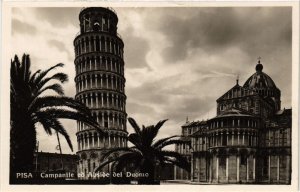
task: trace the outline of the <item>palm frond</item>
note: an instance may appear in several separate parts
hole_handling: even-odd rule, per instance
[[[121,172],[125,168],[130,165],[133,164],[135,165],[134,169],[139,169],[141,167],[141,163],[143,156],[139,154],[135,153],[126,153],[121,156],[115,164],[115,168],[117,172]]]
[[[158,130],[152,125],[145,127],[143,125],[142,133],[141,131],[141,136],[142,144],[145,146],[151,146],[152,143],[154,139],[157,134]]]
[[[46,118],[42,118],[44,119],[40,119],[38,123],[40,123],[43,127],[45,131],[48,135],[52,135],[52,131],[51,128],[53,125],[54,124],[50,121],[53,119]]]
[[[51,129],[53,129],[58,132],[64,136],[71,150],[73,151],[73,147],[72,143],[70,139],[70,137],[65,129],[62,125],[57,119],[46,118],[43,118],[39,119],[39,121],[43,126],[43,127],[47,134],[51,135],[52,133]]]
[[[166,142],[166,141],[176,137],[181,137],[179,136],[175,135],[173,136],[167,137],[159,140],[157,141],[153,144],[153,148],[155,148],[159,146],[163,143]]]
[[[68,107],[75,110],[79,111],[82,113],[84,113],[91,114],[90,109],[87,107],[82,103],[78,101],[73,98],[69,97],[48,96],[43,96],[45,97],[37,97],[30,105],[28,110],[30,111],[28,112],[32,112],[41,110],[42,108],[51,107]]]
[[[164,161],[165,163],[162,164],[169,163],[170,163],[187,171],[190,172],[191,168],[191,163],[187,162],[189,161],[183,160],[185,161],[180,161],[175,159],[169,158],[165,158]]]
[[[38,76],[39,74],[41,71],[42,70],[37,70],[30,78],[29,83],[32,84],[33,84],[33,82],[36,78],[37,74]]]
[[[130,134],[128,137],[128,141],[129,141],[135,146],[139,149],[142,147],[142,142],[141,138],[138,134],[134,133]]]
[[[157,123],[154,127],[155,131],[156,130],[158,131],[154,132],[153,139],[157,136],[159,130],[168,119],[164,119],[166,120],[162,120]]]
[[[63,63],[59,63],[55,65],[44,71],[42,71],[39,73],[38,73],[36,77],[33,81],[33,83],[37,85],[50,71],[58,67],[63,67],[64,65]]]
[[[25,83],[25,75],[24,71],[25,73],[26,63],[26,56],[24,53],[21,60],[21,65],[19,71],[20,69],[20,77]]]
[[[156,137],[159,131],[159,130],[162,126],[167,120],[168,119],[160,121],[155,125],[156,126],[152,125],[147,127],[142,131],[143,143],[148,146],[151,145],[152,145],[153,142],[155,137]]]
[[[83,113],[76,111],[72,111],[65,109],[47,108],[47,109],[40,111],[38,111],[32,114],[32,118],[34,123],[38,122],[40,118],[56,118],[71,119],[79,121],[81,121],[94,128],[96,128],[99,133],[104,133],[104,132],[96,121],[94,117],[89,114]]]
[[[11,76],[12,74],[11,79],[18,81],[17,80],[21,78],[20,74],[20,70],[19,72],[21,65],[21,64],[17,55],[15,55],[14,60],[13,59],[11,67],[12,71]]]
[[[108,159],[104,162],[99,165],[99,166],[94,169],[94,172],[98,172],[99,171],[104,167],[109,164],[113,162],[118,161],[118,159],[121,157],[113,157],[115,158]]]
[[[38,90],[42,88],[44,86],[50,81],[53,80],[57,80],[62,83],[69,81],[68,80],[68,75],[64,73],[57,73],[55,74],[50,77],[49,77],[42,79],[39,83],[38,81],[37,88]]]
[[[191,166],[190,162],[188,162],[186,158],[182,155],[177,152],[165,150],[163,150],[159,152],[159,156],[160,154],[163,158],[168,159],[174,163],[176,165],[180,167],[189,171],[191,167],[189,166]]]
[[[161,155],[165,156],[169,156],[181,158],[184,157],[179,153],[174,151],[168,150],[162,150],[160,151]]]
[[[37,97],[44,92],[48,90],[52,90],[58,94],[60,95],[64,95],[64,91],[61,85],[57,83],[50,85],[43,88],[39,90],[38,91],[36,95],[36,97]]]
[[[136,134],[140,135],[141,134],[141,130],[139,126],[133,118],[129,117],[128,120],[130,124],[135,131]]]
[[[31,64],[30,60],[29,55],[26,55],[25,58],[25,63],[23,65],[25,64],[24,69],[24,81],[27,82],[29,81],[30,75],[31,74],[30,69]]]
[[[73,148],[72,143],[70,137],[65,129],[59,121],[53,121],[55,124],[56,125],[51,128],[55,130],[64,136],[72,152],[73,150]]]
[[[16,68],[19,69],[21,65],[20,61],[17,55],[15,55],[14,59],[15,65],[16,63]]]
[[[157,129],[160,129],[163,125],[168,119],[164,119],[166,120],[162,120],[158,122],[155,126]]]
[[[122,153],[125,152],[129,152],[134,153],[138,152],[135,147],[130,148],[124,147],[122,148],[115,148],[111,149],[103,154],[102,158],[100,159],[103,160],[107,158],[112,154],[118,152]]]
[[[167,146],[177,144],[186,144],[186,141],[181,140],[177,139],[171,139],[173,140],[168,140],[162,143],[155,148],[157,149],[161,149]]]

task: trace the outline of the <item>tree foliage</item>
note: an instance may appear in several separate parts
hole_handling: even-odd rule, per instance
[[[131,147],[127,147],[117,148],[111,149],[105,153],[102,157],[102,162],[94,171],[98,171],[102,169],[106,165],[112,164],[115,171],[119,172],[127,168],[134,169],[129,171],[135,171],[143,173],[147,173],[150,175],[147,177],[139,179],[139,183],[144,184],[150,184],[154,183],[155,179],[155,170],[157,165],[162,166],[169,163],[190,171],[190,162],[187,161],[187,159],[177,152],[169,150],[164,149],[166,146],[183,143],[183,141],[177,138],[179,136],[173,136],[161,139],[155,141],[155,139],[158,134],[160,129],[167,120],[160,121],[155,125],[145,127],[145,126],[140,127],[133,118],[128,118],[128,120],[135,132],[128,136],[128,141],[134,145]]]
[[[10,147],[11,151],[10,157],[11,173],[33,171],[33,157],[36,146],[36,128],[43,128],[48,135],[51,135],[54,130],[64,136],[64,137],[72,151],[73,149],[72,143],[66,129],[64,128],[59,119],[71,119],[81,121],[101,132],[102,132],[98,124],[91,114],[89,109],[83,104],[70,97],[65,97],[62,84],[68,81],[68,76],[63,73],[56,73],[48,75],[56,69],[64,66],[64,64],[60,63],[45,70],[38,70],[32,74],[31,69],[31,64],[29,55],[24,54],[21,61],[19,59],[16,55],[11,62],[10,97],[11,111]],[[47,91],[54,91],[57,95],[51,95],[47,94]],[[16,175],[10,175],[13,177]]]

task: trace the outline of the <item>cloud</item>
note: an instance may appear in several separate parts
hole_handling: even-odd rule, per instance
[[[17,19],[12,19],[12,35],[14,35],[18,33],[21,34],[35,35],[37,32],[37,28],[33,25],[29,24],[25,22],[23,22]]]
[[[159,21],[154,21],[154,25],[149,25],[150,29],[160,31],[170,43],[163,51],[162,55],[166,63],[172,64],[185,59],[190,56],[189,53],[193,49],[201,47],[209,54],[217,54],[222,51],[231,46],[235,46],[241,48],[250,55],[258,55],[277,47],[276,45],[290,45],[291,39],[291,8],[272,8],[268,7],[266,8],[189,8],[186,10],[179,8],[172,8],[166,11],[166,14],[162,17],[159,15],[147,18],[147,22],[152,23],[154,19]],[[190,13],[186,16],[182,17],[183,11]]]
[[[145,105],[140,102],[138,103],[139,102],[128,101],[127,104],[127,111],[134,111],[135,113],[139,113],[143,114],[141,113],[147,114],[151,113],[151,114],[155,113],[155,109],[153,107]]]
[[[72,57],[72,53],[71,55],[70,51],[63,42],[53,39],[49,40],[48,41],[49,46],[51,46],[56,48],[61,52],[66,52],[68,56],[69,61],[70,60],[74,59]]]
[[[196,79],[191,80],[191,82],[187,82],[182,84],[183,85],[174,84],[174,80],[184,79],[185,77],[179,75],[177,76],[166,77],[160,80],[155,81],[142,84],[141,86],[127,89],[127,95],[132,95],[128,99],[127,106],[128,106],[127,110],[128,114],[139,114],[145,107],[147,116],[151,117],[153,120],[167,118],[171,120],[176,122],[180,121],[187,115],[191,116],[195,118],[202,114],[204,114],[215,105],[215,98],[212,96],[205,96],[201,94],[201,90],[204,92],[209,90],[204,89],[200,86],[195,88],[195,83],[200,83],[204,81],[207,81],[207,77],[204,78],[200,76]],[[142,106],[135,104],[137,103],[142,103]],[[134,103],[134,107],[130,106]],[[141,106],[141,109],[137,108]]]
[[[156,25],[152,26],[154,30],[159,30],[165,37],[170,44],[163,51],[163,57],[167,63],[172,64],[175,62],[186,59],[189,55],[189,51],[195,48],[202,47],[207,50],[208,48],[213,47],[216,52],[216,48],[221,48],[231,43],[235,37],[237,32],[235,29],[234,24],[236,19],[233,14],[230,7],[226,9],[218,8],[213,8],[209,9],[203,8],[189,8],[187,9],[173,8],[168,10],[166,16],[162,17],[160,22]],[[184,14],[183,11],[191,13],[189,17],[180,17]]]
[[[74,16],[78,18],[78,14],[81,8],[69,7],[62,7],[58,8],[54,7],[47,7],[45,8],[33,8],[33,11],[36,16],[38,16],[38,20],[41,21],[45,21],[52,25],[54,27],[63,28],[69,26],[67,25],[79,26],[79,19],[75,20],[74,17]]]
[[[149,42],[148,44],[147,40],[141,37],[134,35],[131,34],[133,29],[132,28],[128,28],[125,32],[124,38],[129,39],[131,40],[127,41],[126,40],[125,49],[125,55],[126,67],[129,68],[138,68],[149,67],[146,60],[146,56],[148,52],[150,49]]]
[[[170,100],[169,105],[163,106],[163,116],[165,116],[171,120],[178,122],[182,121],[186,116],[190,117],[191,119],[195,119],[200,117],[207,113],[208,109],[210,109],[215,106],[215,102],[206,102],[215,99],[211,97],[206,97],[202,98],[197,95],[193,95],[195,96],[188,96],[180,98],[178,98],[174,97],[174,98]],[[169,112],[172,111],[172,113]]]

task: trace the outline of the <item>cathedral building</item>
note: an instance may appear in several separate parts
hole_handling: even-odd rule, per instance
[[[127,147],[127,134],[126,121],[127,117],[125,105],[126,103],[126,97],[124,89],[125,85],[123,51],[124,47],[123,40],[117,32],[117,28],[118,18],[114,10],[110,8],[94,7],[82,9],[79,15],[80,27],[80,31],[74,40],[75,54],[75,62],[76,75],[75,79],[76,87],[76,100],[80,101],[90,108],[93,115],[103,129],[107,129],[108,135],[102,136],[94,129],[80,122],[77,123],[77,132],[78,150],[77,154],[79,158],[77,170],[78,173],[84,173],[85,177],[82,179],[90,179],[94,169],[100,164],[101,155],[105,150],[117,147]]]
[[[240,86],[238,80],[235,85],[217,100],[217,116],[211,119],[204,121],[187,122],[182,127],[182,140],[186,141],[186,144],[181,144],[176,146],[176,151],[184,155],[191,160],[191,172],[189,173],[177,167],[174,168],[174,180],[190,180],[191,182],[204,183],[272,183],[290,184],[291,180],[291,135],[292,113],[292,109],[281,109],[280,91],[277,87],[274,82],[267,74],[263,72],[263,65],[258,61],[256,68],[256,72],[245,82],[243,86]]]

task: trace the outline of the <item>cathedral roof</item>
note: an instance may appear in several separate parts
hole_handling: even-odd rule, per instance
[[[237,81],[237,84],[233,87],[227,91],[227,92],[217,99],[217,101],[223,100],[224,99],[228,99],[234,97],[238,97],[238,95],[234,95],[236,96],[232,95],[233,90],[234,91],[237,91],[241,89],[243,89],[243,87],[241,87],[238,83]]]
[[[207,123],[207,122],[203,120],[201,121],[196,121],[188,122],[190,121],[187,122],[183,125],[181,126],[184,127],[197,126],[202,125],[206,125]]]
[[[187,136],[181,136],[178,140],[189,142],[191,141],[191,138]]]
[[[231,108],[225,111],[221,114],[211,119],[213,119],[225,117],[230,117],[235,116],[235,117],[239,116],[243,116],[254,117],[255,115],[244,110],[233,108]]]
[[[256,72],[250,77],[248,79],[243,86],[244,88],[257,89],[265,89],[263,88],[272,89],[277,89],[277,88],[274,82],[266,73],[262,72],[263,68],[263,65],[262,65],[259,60],[258,63],[256,66]]]

